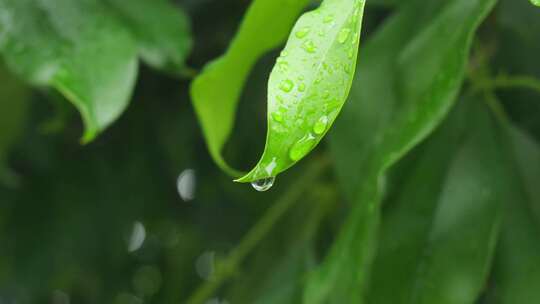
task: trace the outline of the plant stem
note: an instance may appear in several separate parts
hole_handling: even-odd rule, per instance
[[[540,93],[540,80],[534,77],[528,76],[516,76],[500,75],[494,79],[488,84],[490,87],[495,89],[500,88],[521,88],[533,90]]]
[[[192,304],[201,304],[211,296],[224,282],[227,279],[235,273],[238,267],[244,259],[269,232],[275,224],[282,216],[302,195],[315,181],[327,167],[329,163],[327,159],[315,159],[306,171],[304,175],[296,180],[276,203],[270,207],[259,221],[255,225],[244,237],[236,248],[231,252],[227,258],[220,262],[216,268],[215,277],[210,281],[208,281],[199,287],[189,298],[185,303]]]

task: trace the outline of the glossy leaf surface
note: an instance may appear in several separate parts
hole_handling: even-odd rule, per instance
[[[380,200],[386,170],[428,135],[441,121],[452,106],[462,84],[472,39],[478,26],[495,4],[494,0],[454,0],[450,1],[412,1],[400,6],[397,13],[387,21],[365,46],[358,69],[360,73],[353,85],[350,99],[332,133],[330,138],[338,175],[347,194],[353,204],[347,219],[329,254],[321,266],[311,276],[305,292],[305,303],[337,303],[361,301],[374,250],[380,211]]]
[[[268,130],[265,150],[261,159],[254,169],[238,181],[247,182],[275,176],[288,168],[308,154],[320,141],[334,122],[348,96],[355,72],[364,5],[364,0],[325,0],[319,9],[305,14],[298,21],[270,76],[268,94]]]
[[[251,172],[236,181],[242,182],[251,182],[274,176],[287,169],[310,152],[314,148],[331,126],[347,97],[355,70],[364,2],[359,0],[325,0],[319,9],[303,15],[295,25],[285,48],[281,53],[271,74],[268,87],[268,131],[265,150],[260,161]],[[237,58],[232,55],[242,50],[236,45],[251,35],[258,38],[262,37],[255,26],[249,23],[257,11],[262,8],[264,1],[257,1],[253,5],[239,34],[228,53],[218,61],[209,66],[205,72],[193,84],[192,95],[211,153],[218,164],[227,171],[238,178],[241,173],[227,166],[220,153],[222,148],[231,132],[237,101],[247,73],[257,58],[271,46],[275,47],[280,42],[271,37],[271,43],[251,43],[248,58]],[[304,5],[295,4],[297,11],[293,9],[283,10],[283,2],[280,6],[278,2],[272,2],[271,7],[277,14],[273,17],[268,8],[264,14],[273,18],[273,22],[281,18],[288,20],[295,16]],[[289,33],[290,28],[280,24],[279,33]],[[267,28],[273,29],[272,22]],[[260,17],[258,22],[264,21]]]
[[[237,105],[247,77],[253,66],[261,56],[280,45],[288,37],[290,30],[298,16],[310,0],[255,0],[250,7],[239,30],[226,53],[221,57],[207,65],[204,70],[194,81],[191,88],[191,97],[201,125],[211,155],[218,166],[233,176],[241,176],[241,172],[228,166],[221,155],[221,151],[232,131],[234,124]]]

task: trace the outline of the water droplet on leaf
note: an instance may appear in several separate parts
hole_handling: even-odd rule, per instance
[[[284,80],[280,83],[279,88],[283,91],[289,93],[287,92],[291,92],[294,87],[294,82],[288,79],[286,80]]]
[[[309,28],[311,27],[305,27],[299,30],[295,33],[295,36],[300,39],[305,38],[309,33],[311,29]]]
[[[318,135],[319,135],[323,134],[326,130],[328,123],[328,117],[326,116],[322,116],[315,124],[313,128],[314,133]]]
[[[315,142],[315,138],[312,134],[308,134],[301,139],[293,145],[293,146],[289,152],[289,156],[293,161],[297,161],[299,160],[307,154],[310,150]]]
[[[307,40],[302,44],[302,47],[306,52],[311,53],[316,53],[314,52],[318,49],[312,40]]]
[[[274,112],[273,114],[272,112],[272,117],[274,120],[274,121],[278,122],[282,122],[283,120],[283,115],[279,112]]]
[[[348,28],[344,28],[339,32],[338,37],[338,42],[342,44],[346,42],[348,39],[351,32],[352,31]]]

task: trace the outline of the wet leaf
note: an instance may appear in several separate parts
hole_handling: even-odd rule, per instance
[[[477,27],[494,5],[494,0],[461,0],[439,1],[413,1],[400,6],[397,13],[386,22],[367,44],[360,56],[359,74],[353,86],[350,99],[330,136],[330,141],[338,175],[346,194],[353,203],[347,219],[329,254],[321,266],[310,276],[305,293],[305,304],[326,303],[361,302],[375,247],[375,239],[379,222],[380,204],[386,170],[394,164],[423,139],[440,123],[452,106],[463,81],[470,45]]]
[[[512,201],[513,195],[510,178],[511,170],[508,155],[500,147],[504,144],[503,133],[477,99],[466,99],[459,109],[430,140],[416,151],[418,158],[411,166],[412,170],[403,172],[403,182],[384,204],[388,206],[384,212],[380,234],[380,244],[373,268],[368,303],[441,303],[450,304],[475,303],[484,288],[498,236],[504,206]]]
[[[270,76],[268,94],[268,130],[266,144],[262,158],[253,170],[245,176],[236,181],[249,182],[276,175],[286,170],[307,155],[321,140],[333,124],[348,96],[355,72],[364,5],[364,0],[325,0],[317,10],[304,14],[295,25],[289,39]]]
[[[318,143],[331,126],[345,101],[354,75],[364,2],[360,0],[325,0],[319,9],[303,15],[293,28],[286,46],[278,59],[270,76],[268,92],[268,131],[265,149],[262,158],[251,172],[236,181],[242,182],[251,182],[275,176],[290,167],[310,152]],[[229,167],[221,155],[221,150],[231,132],[238,98],[247,74],[257,58],[265,51],[282,43],[274,37],[284,38],[290,31],[290,24],[306,3],[285,1],[290,8],[284,9],[286,3],[257,1],[253,5],[239,34],[226,55],[209,66],[205,71],[193,84],[192,95],[212,156],[219,166],[235,177],[239,177],[242,173]],[[264,22],[264,18],[260,14],[272,19],[272,23],[263,27],[272,33],[269,37],[261,33],[253,19],[258,17],[257,22]],[[251,39],[249,48],[245,46],[247,39]],[[243,58],[237,55],[244,50]],[[276,11],[275,16],[268,11]],[[279,26],[273,24],[280,21]],[[271,41],[258,41],[267,39]],[[251,51],[246,54],[246,49]]]
[[[241,176],[241,172],[230,167],[222,157],[221,151],[230,135],[234,125],[236,108],[247,77],[257,60],[266,53],[282,44],[289,34],[290,30],[298,16],[310,0],[255,0],[250,7],[239,30],[226,53],[221,57],[208,64],[203,71],[194,81],[191,88],[191,97],[203,131],[210,153],[217,165],[232,176]]]

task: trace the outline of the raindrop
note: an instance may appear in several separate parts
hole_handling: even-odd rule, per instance
[[[254,189],[260,192],[263,192],[269,190],[273,185],[275,181],[275,177],[269,177],[267,178],[262,179],[252,182],[251,184]]]
[[[342,44],[345,43],[348,39],[351,32],[351,29],[347,28],[344,28],[339,32],[338,37],[338,42]]]
[[[293,161],[297,161],[299,160],[309,152],[315,142],[314,140],[315,138],[312,134],[308,134],[301,139],[293,145],[289,152],[289,156]]]
[[[283,91],[289,93],[287,92],[291,92],[294,87],[294,82],[288,79],[286,80],[284,80],[280,83],[279,88]]]
[[[305,38],[309,33],[311,29],[309,28],[311,27],[305,27],[299,30],[295,33],[295,36],[300,39]]]
[[[334,21],[334,16],[332,15],[328,15],[324,17],[323,22],[325,23],[329,23],[333,21]]]
[[[313,128],[314,133],[318,135],[320,135],[325,132],[329,121],[327,116],[322,116],[315,124]]]
[[[196,177],[195,170],[191,169],[186,169],[180,173],[177,179],[177,190],[182,200],[186,201],[190,201],[194,199],[195,195],[196,181]]]
[[[302,47],[306,52],[311,53],[316,53],[314,52],[318,49],[312,40],[307,40],[302,44]]]
[[[298,91],[300,92],[304,92],[306,88],[306,85],[304,83],[300,83],[298,87]]]
[[[282,122],[283,120],[283,115],[279,112],[273,112],[272,115],[273,120],[277,122]]]

